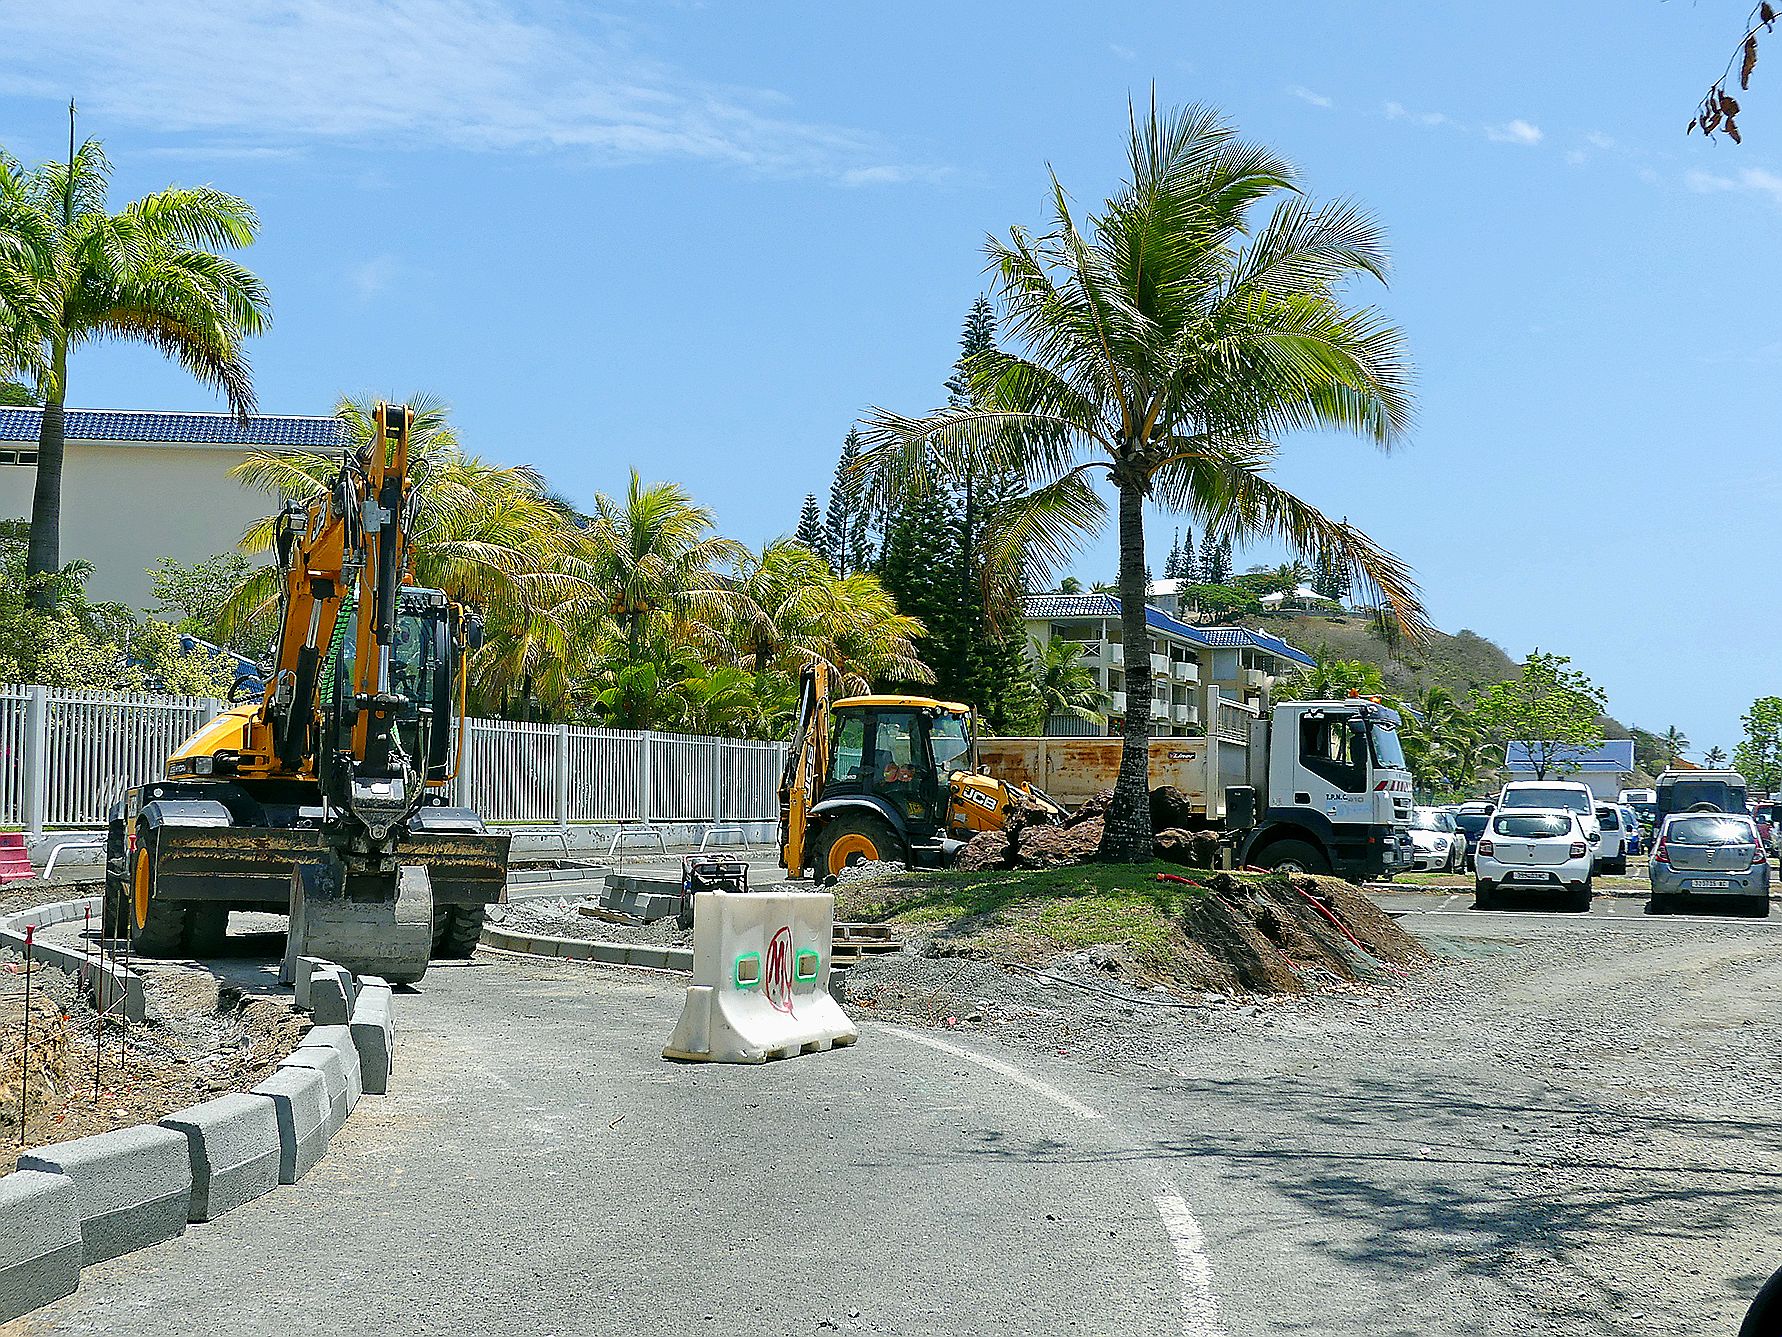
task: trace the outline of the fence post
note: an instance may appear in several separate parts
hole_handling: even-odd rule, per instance
[[[26,686],[26,725],[23,752],[23,817],[28,834],[41,838],[45,829],[48,805],[48,690],[45,686]]]
[[[473,807],[472,798],[474,739],[474,727],[472,718],[466,715],[461,722],[458,732],[458,768],[455,799],[458,806]]]
[[[722,782],[725,769],[729,761],[731,745],[728,741],[715,739],[712,748],[712,798],[710,810],[710,820],[715,823],[723,822],[726,816],[722,802]]]
[[[560,723],[556,728],[553,761],[554,809],[556,824],[560,830],[569,826],[570,755],[569,725]]]
[[[651,820],[653,804],[654,746],[655,736],[653,732],[646,730],[642,732],[643,748],[643,773],[642,797],[639,811],[641,821],[647,825]]]

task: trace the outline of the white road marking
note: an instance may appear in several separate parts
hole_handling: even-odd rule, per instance
[[[903,1039],[918,1043],[996,1072],[1084,1119],[1101,1119],[1103,1115],[1064,1092],[1006,1062],[935,1037],[926,1036],[892,1025],[881,1023],[882,1029]]]
[[[1218,1306],[1211,1285],[1210,1265],[1205,1252],[1203,1235],[1198,1222],[1182,1197],[1172,1192],[1154,1198],[1156,1208],[1170,1237],[1176,1255],[1183,1307],[1183,1332],[1186,1337],[1223,1337],[1223,1330],[1219,1323]]]

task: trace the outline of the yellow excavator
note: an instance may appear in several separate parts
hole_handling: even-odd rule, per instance
[[[780,787],[780,864],[794,877],[833,878],[855,863],[885,861],[930,867],[946,867],[963,844],[981,832],[1004,829],[1016,808],[1060,818],[1065,810],[1039,790],[984,775],[978,767],[975,718],[969,705],[914,696],[870,695],[833,699],[829,667],[820,663],[803,670],[799,708]]]
[[[409,407],[378,403],[371,440],[344,461],[330,488],[310,499],[287,501],[275,528],[282,614],[273,670],[260,700],[242,701],[198,730],[168,760],[165,779],[137,786],[114,808],[108,838],[104,929],[149,957],[219,952],[231,910],[271,910],[291,915],[289,963],[298,955],[321,956],[357,972],[406,983],[421,978],[431,957],[464,958],[475,949],[486,905],[498,899],[505,882],[509,837],[489,833],[477,813],[448,801],[463,734],[466,654],[480,633],[475,619],[442,592],[409,584],[415,496],[409,472]]]

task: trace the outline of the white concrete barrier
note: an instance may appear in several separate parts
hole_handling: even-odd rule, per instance
[[[187,1141],[192,1174],[189,1221],[207,1222],[278,1187],[281,1146],[276,1108],[273,1100],[261,1095],[233,1092],[161,1119],[161,1126],[183,1134]]]
[[[692,985],[687,989],[682,1013],[663,1055],[682,1060],[753,1063],[853,1044],[858,1032],[827,991],[833,931],[833,895],[811,892],[706,893],[696,895]]]
[[[78,1288],[82,1262],[81,1223],[75,1185],[67,1176],[33,1170],[22,1170],[0,1177],[0,1325],[73,1292]]]
[[[187,1138],[179,1132],[153,1125],[142,1125],[49,1146],[19,1156],[19,1169],[65,1175],[74,1181],[83,1241],[83,1265],[90,1265],[182,1234],[187,1224],[192,1180]]]

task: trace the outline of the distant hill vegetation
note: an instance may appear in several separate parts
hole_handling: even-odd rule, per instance
[[[1286,616],[1265,616],[1260,627],[1319,657],[1370,662],[1379,666],[1388,692],[1405,700],[1415,700],[1431,687],[1441,686],[1458,699],[1467,700],[1480,688],[1516,677],[1520,666],[1498,644],[1468,629],[1451,634],[1439,632],[1427,647],[1388,647],[1374,631],[1370,619],[1356,614],[1329,615],[1311,613]],[[1630,738],[1630,730],[1612,718],[1605,719],[1604,732],[1607,738]]]

